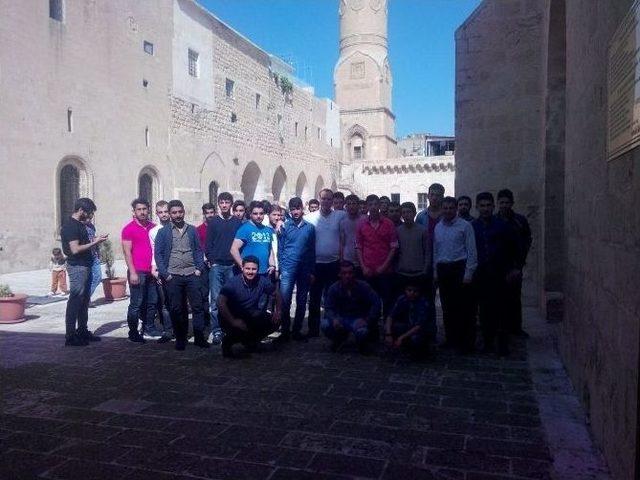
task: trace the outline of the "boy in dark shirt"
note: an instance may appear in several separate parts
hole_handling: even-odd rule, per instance
[[[232,346],[236,343],[241,343],[249,349],[255,349],[258,342],[277,329],[280,323],[281,307],[281,299],[276,285],[266,276],[258,275],[259,261],[256,256],[248,255],[242,261],[242,273],[228,280],[217,298],[220,324],[224,333],[222,341],[222,353],[224,357],[233,357]],[[275,308],[271,309],[271,298],[275,295]]]
[[[93,341],[98,341],[101,339],[93,334],[87,329],[88,319],[88,309],[92,276],[91,274],[93,259],[92,248],[106,241],[109,235],[96,236],[94,240],[90,242],[84,221],[96,211],[96,204],[89,198],[79,198],[74,205],[74,212],[64,223],[61,230],[61,237],[62,249],[67,258],[67,272],[70,283],[70,293],[65,313],[66,335],[65,346],[83,346]]]
[[[385,327],[385,344],[392,350],[402,349],[407,351],[412,358],[421,358],[429,353],[430,345],[435,341],[436,331],[436,325],[435,318],[430,314],[429,301],[421,294],[421,286],[415,282],[409,281],[404,290],[404,294],[399,297],[386,320]]]

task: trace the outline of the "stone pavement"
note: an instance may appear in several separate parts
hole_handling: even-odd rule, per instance
[[[205,351],[190,345],[185,352],[176,352],[171,344],[131,344],[124,339],[126,301],[104,305],[90,311],[90,327],[103,335],[103,342],[80,348],[63,348],[63,303],[29,308],[30,320],[20,324],[0,326],[0,479],[199,479],[449,479],[454,480],[543,479],[582,480],[607,479],[606,467],[592,445],[582,412],[553,348],[550,327],[532,312],[527,312],[527,323],[533,335],[527,343],[517,342],[514,354],[506,360],[480,355],[462,357],[441,350],[434,361],[415,364],[401,358],[361,357],[348,347],[338,354],[331,354],[324,339],[267,350],[244,360],[223,360],[217,348]]]

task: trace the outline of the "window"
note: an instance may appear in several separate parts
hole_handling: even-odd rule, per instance
[[[317,131],[317,139],[319,139],[320,141],[321,137],[321,130],[318,126]]]
[[[428,204],[428,194],[426,193],[418,193],[417,196],[417,207],[418,211],[421,211],[427,208]]]
[[[364,152],[364,143],[363,138],[359,134],[355,134],[351,139],[352,159],[362,159],[365,157]]]
[[[306,126],[305,125],[304,134],[305,142],[308,138],[308,127]]]
[[[231,115],[231,122],[234,123],[237,121],[237,116],[235,112],[232,112]]]
[[[234,81],[231,80],[227,78],[225,83],[225,87],[226,97],[229,98],[233,98],[234,94]]]
[[[148,54],[153,56],[154,54],[154,47],[153,43],[146,41],[145,42],[144,40],[143,45],[144,52]]]
[[[72,132],[73,130],[73,113],[71,108],[68,108],[67,113],[67,128],[68,132]]]
[[[261,96],[259,93],[256,93],[255,98],[255,106],[256,110],[259,109],[260,106]]]
[[[145,128],[145,146],[148,147],[149,147],[150,143],[150,134],[148,126],[146,127]]]
[[[279,131],[281,131],[282,125],[282,116],[283,115],[279,114],[277,116],[277,124]]]
[[[362,147],[360,146],[354,146],[353,153],[353,158],[356,159],[362,159]]]
[[[59,181],[60,181],[59,189],[60,195],[60,218],[61,224],[73,213],[75,201],[80,197],[80,174],[78,168],[70,163],[61,168]]]
[[[294,131],[295,137],[299,137],[298,136],[299,125],[298,122],[295,122],[294,127]]]
[[[199,77],[199,53],[191,49],[188,49],[188,69],[189,75],[195,77]]]
[[[143,87],[146,88],[148,87],[148,80],[144,79],[143,78],[142,83]]]
[[[49,15],[51,19],[62,22],[64,18],[64,5],[63,0],[49,0]]]
[[[138,197],[147,200],[151,205],[153,201],[153,180],[152,176],[148,173],[144,173],[140,175],[138,185]]]
[[[395,202],[400,203],[400,194],[398,193],[391,193],[391,198],[390,198],[392,202]]]

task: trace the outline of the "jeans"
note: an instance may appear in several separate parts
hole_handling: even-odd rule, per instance
[[[394,274],[384,273],[386,274],[377,274],[364,279],[378,295],[382,304],[383,318],[386,318],[397,299],[396,293],[396,289],[394,285]]]
[[[246,345],[250,344],[254,344],[258,342],[274,331],[276,327],[272,321],[271,316],[267,311],[257,312],[251,314],[247,313],[238,317],[245,322],[247,327],[246,331],[221,322],[221,328],[225,335],[225,341],[230,345],[237,343],[242,343]]]
[[[138,272],[139,284],[133,285],[129,280],[130,297],[130,301],[127,314],[127,320],[129,328],[129,336],[135,336],[138,332],[138,319],[142,319],[143,325],[143,332],[155,325],[155,320],[157,308],[157,296],[156,281],[152,274],[148,272]]]
[[[475,323],[473,289],[471,285],[463,283],[466,261],[437,264],[438,280],[441,300],[446,341],[453,346],[458,347],[465,352],[473,350],[475,343]]]
[[[78,333],[87,333],[89,296],[92,276],[90,266],[68,265],[67,272],[70,283],[70,295],[68,299],[65,316],[66,336],[68,339],[76,333],[76,324]]]
[[[497,337],[500,349],[504,349],[508,344],[508,329],[506,323],[506,307],[505,302],[506,280],[505,282],[506,273],[497,273],[488,266],[486,267],[481,266],[476,271],[474,277],[474,283],[477,300],[481,328],[485,347],[493,348]]]
[[[508,283],[506,287],[506,311],[509,333],[519,333],[522,329],[522,304],[521,300],[522,292],[522,278],[518,279],[518,280]]]
[[[331,285],[337,281],[339,269],[338,261],[329,263],[315,263],[314,281],[310,288],[309,304],[308,327],[309,334],[316,335],[319,333],[321,304],[328,289]]]
[[[209,269],[206,265],[205,268],[201,273],[200,278],[203,310],[204,326],[210,328],[211,324],[210,306],[209,297],[210,293],[209,274]]]
[[[204,313],[202,297],[202,282],[199,276],[193,275],[171,275],[171,279],[166,281],[166,287],[169,298],[169,305],[172,324],[175,336],[177,340],[186,341],[188,333],[188,315],[183,307],[185,299],[188,299],[191,309],[193,321],[193,328],[195,333],[202,333],[204,328]]]
[[[89,298],[91,298],[97,288],[100,284],[102,279],[101,264],[99,259],[94,257],[92,265],[92,275]]]
[[[173,332],[169,304],[169,300],[164,280],[156,283],[157,301],[157,311],[160,315],[160,321],[162,328],[163,335],[169,337],[173,337]]]
[[[217,300],[221,290],[225,283],[234,276],[234,265],[221,265],[215,264],[210,267],[209,274],[210,303],[211,326],[210,326],[212,333],[220,332],[221,329],[219,319],[219,313],[217,304]]]
[[[402,348],[410,352],[419,353],[425,353],[428,348],[431,341],[435,340],[435,336],[421,330],[406,338],[402,343]],[[394,340],[406,333],[409,329],[413,328],[409,325],[396,324],[391,326],[391,334]]]
[[[290,312],[294,286],[296,289],[296,306],[294,318],[293,329],[293,333],[300,333],[306,310],[306,305],[310,287],[310,272],[304,269],[293,267],[294,268],[282,270],[280,276],[280,291],[282,299],[282,332],[286,334],[290,333],[291,320],[291,316]]]
[[[333,322],[335,320],[326,315],[322,319],[321,327],[323,332],[326,337],[332,340],[342,340],[346,339],[349,333],[353,333],[357,343],[365,342],[368,338],[369,334],[369,325],[366,318],[361,318],[341,317],[338,319],[343,329],[336,329]]]

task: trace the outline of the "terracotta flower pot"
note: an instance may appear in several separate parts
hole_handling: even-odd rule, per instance
[[[6,324],[7,323],[17,323],[25,321],[26,319],[24,315],[25,307],[27,296],[26,294],[15,294],[10,297],[0,297],[0,323]]]
[[[102,282],[105,300],[116,300],[120,299],[125,298],[126,294],[126,286],[127,278],[114,278],[110,279],[103,279]]]

